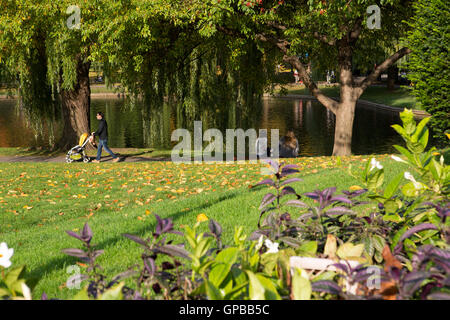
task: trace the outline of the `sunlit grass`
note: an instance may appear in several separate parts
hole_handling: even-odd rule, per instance
[[[420,104],[412,94],[411,89],[402,87],[390,91],[384,86],[373,86],[366,89],[360,99],[395,107],[423,110]],[[339,97],[339,86],[321,86],[320,88],[324,94],[335,98]],[[289,94],[310,95],[309,91],[303,86],[302,87],[296,86],[287,87]]]
[[[262,164],[178,164],[167,162],[145,163],[89,164],[37,163],[0,163],[0,210],[2,217],[0,228],[0,239],[16,250],[12,260],[13,264],[27,264],[29,275],[40,279],[34,294],[36,299],[45,291],[50,297],[67,298],[75,294],[63,285],[70,275],[66,273],[66,268],[76,263],[77,259],[63,255],[61,249],[81,246],[78,241],[66,235],[65,230],[79,231],[87,221],[94,231],[93,242],[106,251],[97,261],[105,268],[105,273],[112,276],[139,261],[140,249],[138,245],[121,236],[122,232],[148,236],[155,225],[154,214],[173,219],[177,229],[183,230],[183,226],[194,226],[200,213],[218,221],[224,228],[224,243],[230,243],[235,226],[243,226],[247,234],[255,230],[259,216],[258,205],[264,194],[268,191],[267,187],[250,188],[266,176],[261,175]],[[339,191],[359,183],[345,172],[351,161],[355,168],[362,167],[369,158],[364,156],[355,156],[342,159],[342,167],[338,166],[336,159],[328,157],[299,158],[288,161],[300,165],[300,172],[297,176],[305,180],[293,185],[299,194],[336,185]],[[378,155],[377,159],[384,165],[388,179],[404,169],[401,165],[391,160],[385,155]],[[208,222],[202,222],[202,230],[206,230]]]

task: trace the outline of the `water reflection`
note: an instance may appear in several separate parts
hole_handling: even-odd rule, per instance
[[[192,133],[194,120],[202,121],[204,131],[210,128],[217,128],[224,133],[227,128],[257,129],[267,129],[270,142],[270,129],[278,129],[281,137],[289,130],[293,130],[299,141],[299,156],[331,155],[333,147],[335,119],[335,115],[315,101],[284,98],[265,98],[251,107],[228,103],[200,109],[177,103],[166,103],[161,107],[144,106],[142,102],[137,102],[130,99],[93,99],[91,110],[91,128],[96,131],[97,123],[95,116],[98,111],[103,111],[108,122],[110,147],[146,147],[171,148],[176,142],[170,142],[171,134],[176,128],[188,128]],[[402,144],[401,140],[390,126],[400,121],[398,115],[392,112],[384,111],[358,106],[355,116],[352,150],[354,154],[386,153],[394,151],[392,144]],[[20,113],[16,114],[15,101],[9,100],[0,100],[0,147],[37,146],[46,144],[45,129],[44,136],[37,139]],[[56,124],[56,140],[61,131],[60,124]]]

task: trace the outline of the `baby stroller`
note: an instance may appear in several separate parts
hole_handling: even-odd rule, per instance
[[[71,163],[75,161],[82,161],[86,163],[90,162],[90,158],[86,155],[85,151],[87,143],[90,141],[91,137],[88,133],[85,133],[81,135],[78,145],[69,150],[66,156],[66,161],[67,163]]]

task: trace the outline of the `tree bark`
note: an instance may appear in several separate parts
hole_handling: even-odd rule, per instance
[[[62,89],[61,92],[62,114],[64,126],[62,137],[59,144],[60,148],[66,148],[76,145],[79,137],[84,133],[90,133],[90,89],[89,74],[90,62],[86,62],[81,56],[77,56],[77,68],[76,72],[77,76],[76,82],[72,89]]]
[[[333,156],[347,156],[351,155],[351,147],[353,127],[354,117],[357,99],[353,81],[352,64],[353,48],[347,39],[343,39],[338,42],[338,59],[340,74],[340,102],[336,113],[335,134],[333,152]]]
[[[351,148],[353,128],[354,119],[356,104],[356,100],[349,99],[339,104],[338,110],[336,114],[335,137],[334,139],[333,156],[346,156],[351,155]]]

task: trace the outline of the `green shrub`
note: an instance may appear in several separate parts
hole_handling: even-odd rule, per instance
[[[433,133],[437,145],[443,145],[448,142],[445,133],[450,131],[450,103],[449,99],[450,95],[449,89],[450,77],[448,61],[449,31],[450,10],[446,1],[442,0],[419,0],[414,5],[416,13],[410,24],[412,28],[408,35],[408,46],[412,51],[409,57],[408,66],[411,72],[409,78],[413,83],[413,93],[426,111],[432,115],[431,126]]]

